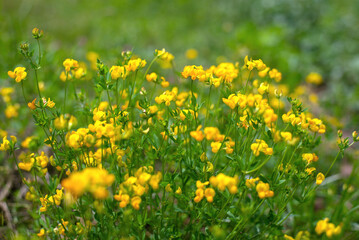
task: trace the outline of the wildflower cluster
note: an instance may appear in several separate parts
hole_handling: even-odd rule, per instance
[[[291,239],[289,231],[296,230],[294,222],[303,222],[303,230],[297,234],[298,238],[326,233],[327,237],[340,236],[348,226],[342,225],[339,219],[348,216],[335,211],[336,221],[320,220],[315,228],[313,222],[319,219],[319,215],[307,215],[303,209],[312,208],[317,194],[327,187],[326,181],[333,166],[346,148],[358,141],[358,134],[354,131],[352,144],[339,133],[339,152],[324,175],[315,168],[325,169],[325,158],[318,148],[321,141],[319,135],[327,132],[327,122],[316,117],[303,107],[303,103],[280,82],[286,79],[277,69],[268,67],[261,59],[255,60],[245,57],[243,67],[238,63],[225,62],[208,68],[194,65],[184,66],[182,72],[168,72],[163,69],[174,68],[174,56],[164,49],[155,51],[150,63],[128,51],[121,54],[112,66],[107,66],[96,52],[88,52],[87,63],[68,58],[63,61],[63,66],[58,66],[61,82],[56,75],[56,83],[65,90],[51,95],[46,89],[40,87],[39,80],[42,54],[36,59],[23,48],[23,56],[32,63],[30,71],[35,71],[35,79],[28,77],[27,82],[33,81],[37,86],[35,91],[23,91],[24,100],[20,110],[32,115],[37,130],[31,129],[18,134],[21,144],[17,144],[17,138],[1,130],[0,150],[15,162],[22,182],[27,186],[26,198],[33,204],[34,227],[32,235],[45,239],[107,239],[118,238],[129,239],[216,238],[216,232],[224,232],[227,239],[248,239],[254,236]],[[9,73],[9,77],[22,84],[27,75],[25,68],[19,67]],[[1,88],[1,94],[6,103],[11,103],[13,88]],[[33,35],[38,44],[43,32],[35,28]],[[87,81],[77,85],[79,79],[93,80],[91,84]],[[188,51],[189,59],[196,54]],[[282,95],[291,95],[287,100]]]
[[[325,233],[327,237],[331,238],[332,237],[340,234],[342,230],[342,226],[340,225],[336,226],[332,223],[329,222],[329,218],[325,218],[324,220],[319,220],[317,223],[315,230],[318,235]]]
[[[113,197],[120,202],[119,204],[120,208],[124,208],[131,202],[132,207],[137,210],[140,210],[141,196],[148,192],[150,185],[153,190],[159,190],[159,183],[163,177],[160,171],[155,174],[151,175],[153,171],[152,165],[149,167],[142,167],[136,171],[135,176],[131,176],[126,175],[124,182],[120,184],[119,189],[119,193]]]

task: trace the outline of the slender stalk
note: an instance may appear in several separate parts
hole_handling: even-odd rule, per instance
[[[252,71],[250,71],[248,76],[244,90],[244,93],[248,92],[247,91],[248,84]]]
[[[128,108],[132,107],[131,106],[132,99],[132,95],[133,95],[136,84],[137,72],[138,71],[137,69],[134,75],[134,81],[131,91],[131,95],[130,93]]]
[[[78,100],[78,96],[76,90],[75,84],[73,80],[72,83],[74,94],[76,100]]]
[[[207,101],[206,114],[204,125],[205,128],[206,126],[206,125],[209,113],[209,109],[211,97],[211,93],[213,85],[211,85],[210,88],[208,97]]]
[[[328,175],[334,165],[338,158],[340,154],[341,152],[342,154],[342,150],[340,150],[337,154],[331,165],[327,171],[325,175],[325,177]]]
[[[38,76],[37,71],[37,69],[34,69],[35,73],[35,77],[37,86],[38,94],[40,98],[40,105],[44,105],[41,103],[42,98],[39,86]]]
[[[63,112],[66,113],[66,102],[67,92],[68,78],[69,73],[67,71],[66,75],[65,88],[64,95],[64,99]]]
[[[146,70],[145,74],[144,75],[144,79],[143,80],[147,79],[146,78],[147,73],[148,75],[149,70],[153,64],[158,58],[160,56],[156,56],[151,62],[147,69]]]
[[[21,81],[22,92],[25,103],[25,104],[28,103],[28,102],[25,95],[24,87],[23,84],[24,86],[23,81]]]
[[[117,78],[116,83],[116,105],[118,108],[119,100],[119,93],[118,89],[119,81]]]
[[[41,51],[41,47],[39,39],[35,39],[37,40],[38,48],[38,63],[39,67],[41,64],[42,56]]]

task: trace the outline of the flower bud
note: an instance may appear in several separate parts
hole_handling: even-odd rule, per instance
[[[38,28],[34,28],[32,31],[32,34],[35,39],[40,39],[43,35],[43,30],[39,30]]]
[[[283,97],[282,96],[283,94],[281,89],[280,92],[277,88],[276,90],[275,88],[274,93],[276,97],[277,98]]]
[[[343,134],[342,130],[338,130],[337,133],[339,138],[340,138],[344,135]]]
[[[355,130],[352,134],[353,140],[354,142],[359,141],[358,132],[356,131]]]
[[[23,43],[21,44],[20,45],[20,49],[26,52],[26,50],[27,52],[29,48],[29,44],[27,43]]]

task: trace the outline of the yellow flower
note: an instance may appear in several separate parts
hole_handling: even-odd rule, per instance
[[[260,180],[256,187],[256,190],[258,194],[258,197],[262,199],[265,198],[273,197],[274,196],[274,192],[270,190],[269,191],[270,187],[268,183],[264,183],[261,181]]]
[[[28,107],[32,110],[35,110],[36,108],[35,101],[36,103],[36,97],[33,101],[28,103]]]
[[[115,80],[116,79],[121,78],[119,77],[123,78],[125,75],[125,68],[122,66],[113,66],[110,68],[111,78]]]
[[[315,153],[306,153],[302,154],[302,159],[305,161],[307,161],[307,164],[311,164],[310,163],[318,161],[319,158],[318,157]]]
[[[212,151],[213,153],[217,153],[221,147],[222,145],[222,143],[220,142],[212,142],[211,145]]]
[[[182,191],[180,187],[179,186],[175,193],[180,195],[181,193],[182,195]]]
[[[11,149],[11,143],[14,144],[17,142],[17,138],[14,136],[9,137],[11,138],[11,142],[8,140],[6,135],[3,137],[3,141],[0,145],[0,151],[6,151],[10,149]]]
[[[13,105],[8,105],[5,110],[5,116],[10,119],[11,118],[19,117],[18,116],[18,109],[21,107],[17,104]]]
[[[281,132],[281,137],[286,141],[291,141],[292,139],[292,134],[289,132]]]
[[[306,82],[311,83],[316,85],[320,85],[323,81],[322,77],[319,73],[313,72],[311,72],[311,73],[307,75],[306,80]]]
[[[337,226],[336,227],[333,223],[329,223],[329,219],[327,218],[323,219],[325,220],[320,220],[317,222],[315,230],[318,235],[320,235],[325,232],[327,237],[331,238],[334,235],[339,235],[341,232],[342,228],[342,224],[341,224]]]
[[[152,73],[146,75],[146,80],[149,82],[155,82],[157,80],[158,76],[156,73],[152,72]]]
[[[72,77],[70,73],[67,74],[63,71],[62,71],[59,77],[61,81],[66,82],[66,80],[68,80],[72,79]]]
[[[273,149],[268,147],[264,140],[256,139],[256,142],[251,144],[251,150],[252,150],[254,155],[257,156],[259,156],[260,152],[261,152],[267,155],[272,155],[273,153]]]
[[[310,233],[307,231],[299,231],[294,239],[293,237],[292,237],[285,234],[284,237],[285,239],[290,240],[309,240],[310,238]]]
[[[28,171],[30,171],[32,168],[35,162],[35,160],[34,153],[30,153],[32,154],[21,155],[23,156],[19,157],[21,161],[20,163],[19,161],[18,167],[23,170]]]
[[[258,72],[259,77],[264,78],[267,74],[270,69],[268,66],[267,68],[266,68],[263,70]]]
[[[66,179],[62,180],[61,184],[64,188],[64,189],[72,194],[72,196],[76,198],[79,197],[87,191],[93,194],[94,197],[98,199],[103,199],[108,196],[108,192],[105,188],[109,186],[114,182],[115,178],[113,174],[109,174],[106,169],[94,168],[86,168],[79,172],[74,172]]]
[[[133,72],[135,72],[137,69],[145,67],[147,63],[146,60],[143,60],[139,58],[135,59],[131,59],[127,64],[127,65],[124,66],[126,71],[126,74],[132,71]]]
[[[316,168],[314,167],[309,167],[311,168],[307,168],[306,167],[305,172],[309,174],[307,175],[311,175],[314,170],[315,172]]]
[[[190,48],[192,49],[188,49],[186,52],[186,58],[189,59],[193,59],[197,58],[198,54],[197,50]]]
[[[14,92],[14,88],[7,87],[5,88],[0,88],[0,95],[2,95],[4,102],[9,103],[11,101],[11,97],[10,95]]]
[[[130,196],[127,194],[122,194],[122,191],[120,191],[118,195],[114,195],[115,200],[120,201],[119,205],[121,209],[122,208],[123,208],[127,206],[130,202]]]
[[[197,141],[199,142],[203,140],[205,136],[204,137],[204,133],[200,130],[202,127],[203,126],[199,125],[196,130],[197,131],[191,131],[190,133],[191,137],[192,137]]]
[[[215,192],[213,188],[207,188],[204,193],[205,196],[208,202],[213,202],[213,197],[215,196]]]
[[[208,161],[206,166],[203,167],[203,172],[213,172],[214,171],[214,167],[212,163]]]
[[[290,236],[285,234],[284,237],[285,239],[290,240],[296,240],[294,238]]]
[[[210,183],[213,187],[217,187],[220,191],[224,191],[227,188],[231,194],[236,194],[238,191],[238,186],[237,188],[238,182],[238,176],[235,175],[234,177],[226,176],[225,174],[221,173],[220,173],[216,176],[214,176],[210,177],[209,181]]]
[[[204,189],[206,185],[207,186],[209,183],[209,181],[207,181],[203,183],[201,181],[197,180],[196,185],[197,188],[200,189]]]
[[[55,105],[55,104],[49,97],[47,101],[46,98],[42,98],[43,103],[45,107],[53,108]]]
[[[161,77],[162,82],[161,80],[161,86],[165,88],[169,87],[170,83],[167,81],[166,81],[164,77]]]
[[[42,230],[41,228],[38,234],[37,232],[37,236],[41,238],[45,236],[45,231],[42,227]]]
[[[167,184],[165,188],[165,191],[168,192],[172,192],[173,191],[170,184]]]
[[[67,58],[67,59],[64,60],[63,65],[64,67],[66,72],[68,72],[72,69],[77,69],[79,66],[78,61],[75,61],[77,60]]]
[[[64,221],[63,219],[61,220],[62,224],[58,224],[58,233],[62,235],[65,235],[65,231],[64,227],[66,228],[69,222],[68,221]]]
[[[319,220],[317,223],[315,230],[318,235],[323,234],[321,233],[325,232],[327,224],[329,220],[330,219],[326,218],[323,220]]]
[[[198,189],[197,189],[195,193],[196,195],[196,197],[194,199],[195,202],[197,203],[201,201],[203,199],[204,195],[204,190],[200,188]]]
[[[141,198],[138,196],[136,196],[131,199],[131,203],[132,207],[136,210],[139,210],[141,201]]]
[[[263,83],[261,83],[258,89],[258,93],[260,93],[262,95],[267,92],[268,92],[269,86],[269,84],[265,82]]]
[[[7,141],[7,136],[4,136],[3,139],[3,141],[0,146],[0,151],[6,151],[10,149],[10,143],[8,139]]]
[[[27,75],[26,68],[24,67],[16,67],[14,71],[8,71],[8,73],[9,77],[14,78],[16,82],[20,82],[25,79]]]
[[[91,51],[87,53],[86,56],[87,60],[91,63],[91,68],[94,70],[98,69],[97,68],[97,60],[99,57],[99,55],[95,52]]]
[[[0,129],[0,138],[2,138],[6,136],[7,136],[8,132],[7,134],[7,131]]]
[[[270,72],[269,70],[269,75],[272,80],[273,78],[276,82],[280,82],[282,78],[282,75],[277,69],[273,68]]]
[[[252,59],[249,60],[247,55],[244,59],[244,67],[248,69],[250,71],[252,71],[254,69],[255,65],[255,64],[252,60]]]
[[[86,69],[83,67],[79,67],[75,70],[74,75],[76,79],[80,79],[86,75]]]
[[[160,182],[162,178],[162,174],[161,172],[157,172],[157,174],[156,175],[152,175],[150,181],[149,180],[149,185],[155,190],[157,190],[159,187],[159,182]]]
[[[258,177],[256,178],[246,179],[246,183],[245,184],[248,188],[252,188],[255,187],[257,181],[258,183],[259,179]]]
[[[174,57],[171,53],[167,52],[166,51],[164,48],[161,50],[157,50],[155,51],[156,55],[157,56],[162,60],[169,62],[173,60],[174,58]]]
[[[324,173],[323,175],[321,172],[317,174],[316,180],[316,184],[318,185],[322,184],[322,183],[325,179]]]

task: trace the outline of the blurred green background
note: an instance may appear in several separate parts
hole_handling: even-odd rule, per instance
[[[45,31],[46,56],[49,62],[54,60],[60,66],[64,58],[70,57],[84,61],[86,51],[97,51],[103,59],[109,63],[124,50],[133,49],[137,55],[150,59],[154,50],[164,48],[175,55],[176,64],[180,70],[184,64],[201,64],[207,66],[214,64],[219,60],[237,61],[241,63],[244,56],[248,54],[254,58],[261,58],[266,64],[283,72],[283,83],[289,84],[292,88],[303,82],[307,74],[313,71],[319,72],[324,77],[324,85],[316,89],[329,114],[335,115],[347,125],[356,125],[359,121],[359,1],[351,0],[299,0],[295,1],[279,0],[232,0],[224,1],[202,0],[193,1],[185,0],[170,1],[166,0],[148,1],[124,0],[120,1],[68,0],[57,1],[49,0],[1,0],[0,29],[0,78],[7,82],[7,71],[23,61],[22,56],[16,52],[21,42],[31,39],[31,28],[37,27]],[[198,51],[198,58],[193,60],[185,60],[185,51],[191,47]],[[58,78],[57,71],[53,78]]]

